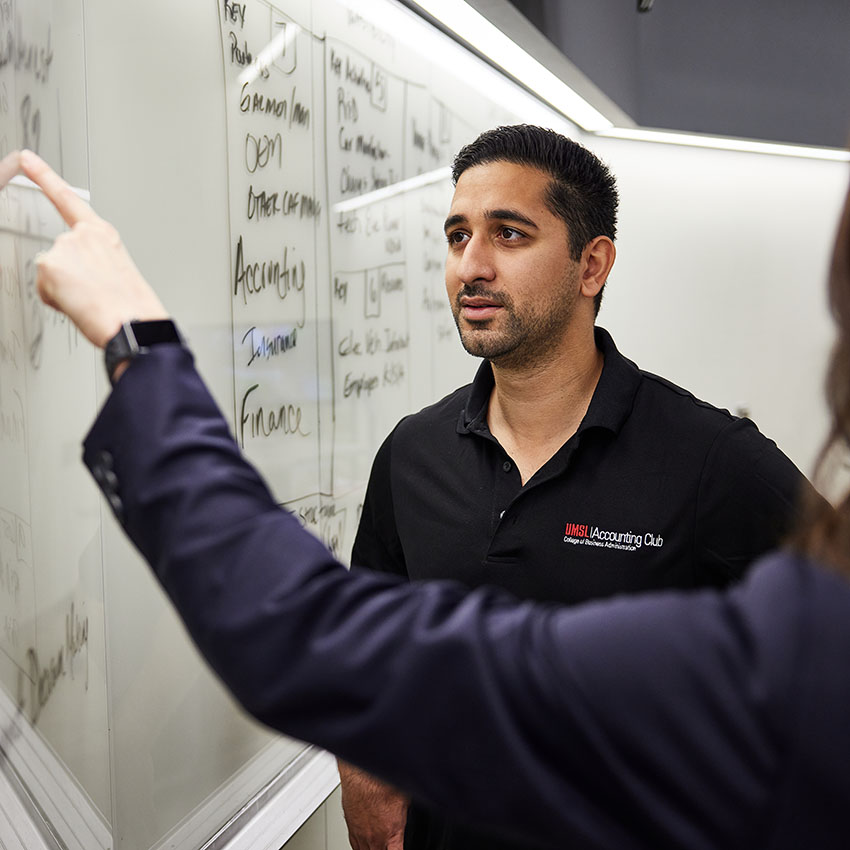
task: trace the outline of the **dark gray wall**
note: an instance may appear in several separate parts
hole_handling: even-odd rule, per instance
[[[808,144],[844,147],[850,137],[850,1],[840,0],[657,0],[649,13],[638,14],[636,0],[511,0],[565,55],[640,125]]]

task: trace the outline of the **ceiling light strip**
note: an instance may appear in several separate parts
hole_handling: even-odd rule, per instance
[[[652,129],[615,127],[613,122],[585,100],[471,6],[463,0],[411,0],[411,4],[419,7],[460,39],[482,54],[584,130],[605,137],[696,147],[835,161],[850,161],[850,152],[842,149],[768,142],[727,137],[656,130]]]
[[[850,151],[841,149],[769,142],[736,138],[676,132],[643,128],[619,128],[613,127],[596,133],[600,136],[637,141],[746,152],[783,156],[800,157],[836,161],[850,161]]]
[[[468,44],[586,131],[593,132],[613,127],[613,122],[576,93],[559,78],[517,44],[482,15],[462,0],[415,0],[415,4]]]

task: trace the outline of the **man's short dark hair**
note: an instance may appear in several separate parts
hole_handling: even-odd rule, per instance
[[[464,171],[477,165],[501,161],[534,167],[552,177],[545,200],[550,211],[565,222],[568,230],[570,254],[573,260],[579,260],[586,245],[600,234],[615,240],[618,202],[616,180],[606,165],[584,146],[552,130],[532,125],[511,125],[486,131],[459,151],[453,162],[452,175],[455,184]],[[599,311],[603,293],[601,289],[594,300],[595,312]]]

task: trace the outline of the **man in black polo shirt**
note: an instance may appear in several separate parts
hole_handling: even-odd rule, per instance
[[[659,377],[643,372],[618,352],[608,332],[594,326],[604,286],[615,257],[617,193],[613,176],[593,154],[571,140],[537,127],[519,126],[488,131],[458,153],[453,170],[456,189],[447,220],[446,287],[464,348],[484,359],[472,384],[399,423],[375,457],[352,557],[352,567],[397,573],[411,579],[454,578],[470,586],[495,583],[523,598],[571,603],[625,592],[728,584],[757,556],[775,545],[790,522],[802,475],[751,422],[712,407]],[[511,846],[422,809],[349,765],[340,764],[344,807],[354,850],[409,848],[413,850],[486,850]],[[451,694],[446,694],[446,712],[454,711]]]

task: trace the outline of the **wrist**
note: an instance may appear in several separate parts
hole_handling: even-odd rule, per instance
[[[184,341],[174,322],[169,319],[158,319],[154,320],[134,320],[124,323],[118,331],[106,344],[104,348],[105,366],[110,383],[114,385],[136,357],[145,354],[154,346],[161,344],[177,344],[182,345]]]
[[[111,375],[109,374],[109,370],[107,370],[108,376],[110,383],[114,386],[129,366],[132,361],[128,359],[117,362],[112,370]]]

